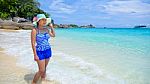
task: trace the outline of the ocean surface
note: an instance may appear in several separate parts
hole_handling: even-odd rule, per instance
[[[53,55],[49,63],[47,70],[47,79],[52,80],[59,82],[61,84],[150,84],[150,79],[149,81],[150,75],[150,29],[141,29],[119,28],[113,29],[89,28],[71,28],[69,29],[56,29],[56,37],[50,39],[50,43],[53,51]],[[31,47],[30,39],[30,35],[31,31],[29,30],[17,30],[17,32],[6,32],[0,31],[0,47],[4,48],[6,53],[10,55],[18,57],[17,65],[29,69],[34,74],[38,69],[36,62],[33,59],[33,53]]]

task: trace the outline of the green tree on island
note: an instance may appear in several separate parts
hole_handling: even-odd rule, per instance
[[[39,8],[40,4],[37,0],[0,0],[0,18],[5,19],[10,17],[12,18],[18,16],[18,17],[22,17],[28,19],[30,19],[30,21],[33,17],[34,16],[39,13],[44,13],[47,17],[50,15]]]

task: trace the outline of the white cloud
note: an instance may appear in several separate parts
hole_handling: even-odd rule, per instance
[[[89,12],[93,12],[101,14],[101,13],[116,14],[124,14],[139,15],[147,15],[149,14],[150,16],[150,10],[147,8],[150,8],[150,4],[149,3],[145,3],[141,0],[111,0],[107,1],[103,0],[81,0],[75,5],[79,5],[78,6],[76,10],[81,10]]]
[[[129,0],[128,1],[124,0],[120,0],[122,1],[116,0],[114,1],[108,2],[106,3],[108,4],[104,5],[105,9],[106,12],[110,14],[126,13],[129,14],[129,13],[132,14],[132,13],[139,14],[150,14],[150,10],[147,9],[150,8],[150,4],[146,3],[141,2],[143,1],[137,0],[131,0],[133,1]]]
[[[76,4],[78,7],[77,6],[78,10],[89,11],[89,12],[92,11],[96,10],[96,8],[97,10],[96,5],[101,3],[100,2],[99,0],[82,0],[80,1]]]
[[[72,6],[65,4],[63,0],[53,0],[49,7],[49,8],[51,12],[60,13],[65,13],[70,14],[76,11]]]
[[[67,19],[68,19],[68,17],[63,15],[57,14],[52,15],[56,18]]]

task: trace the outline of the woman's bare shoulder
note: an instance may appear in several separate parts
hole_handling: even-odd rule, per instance
[[[36,33],[37,29],[36,28],[32,28],[32,32],[31,30],[32,33]]]

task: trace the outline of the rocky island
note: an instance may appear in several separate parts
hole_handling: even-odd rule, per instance
[[[75,24],[54,24],[54,27],[57,28],[94,28],[96,27],[91,24],[87,25],[79,26]]]

